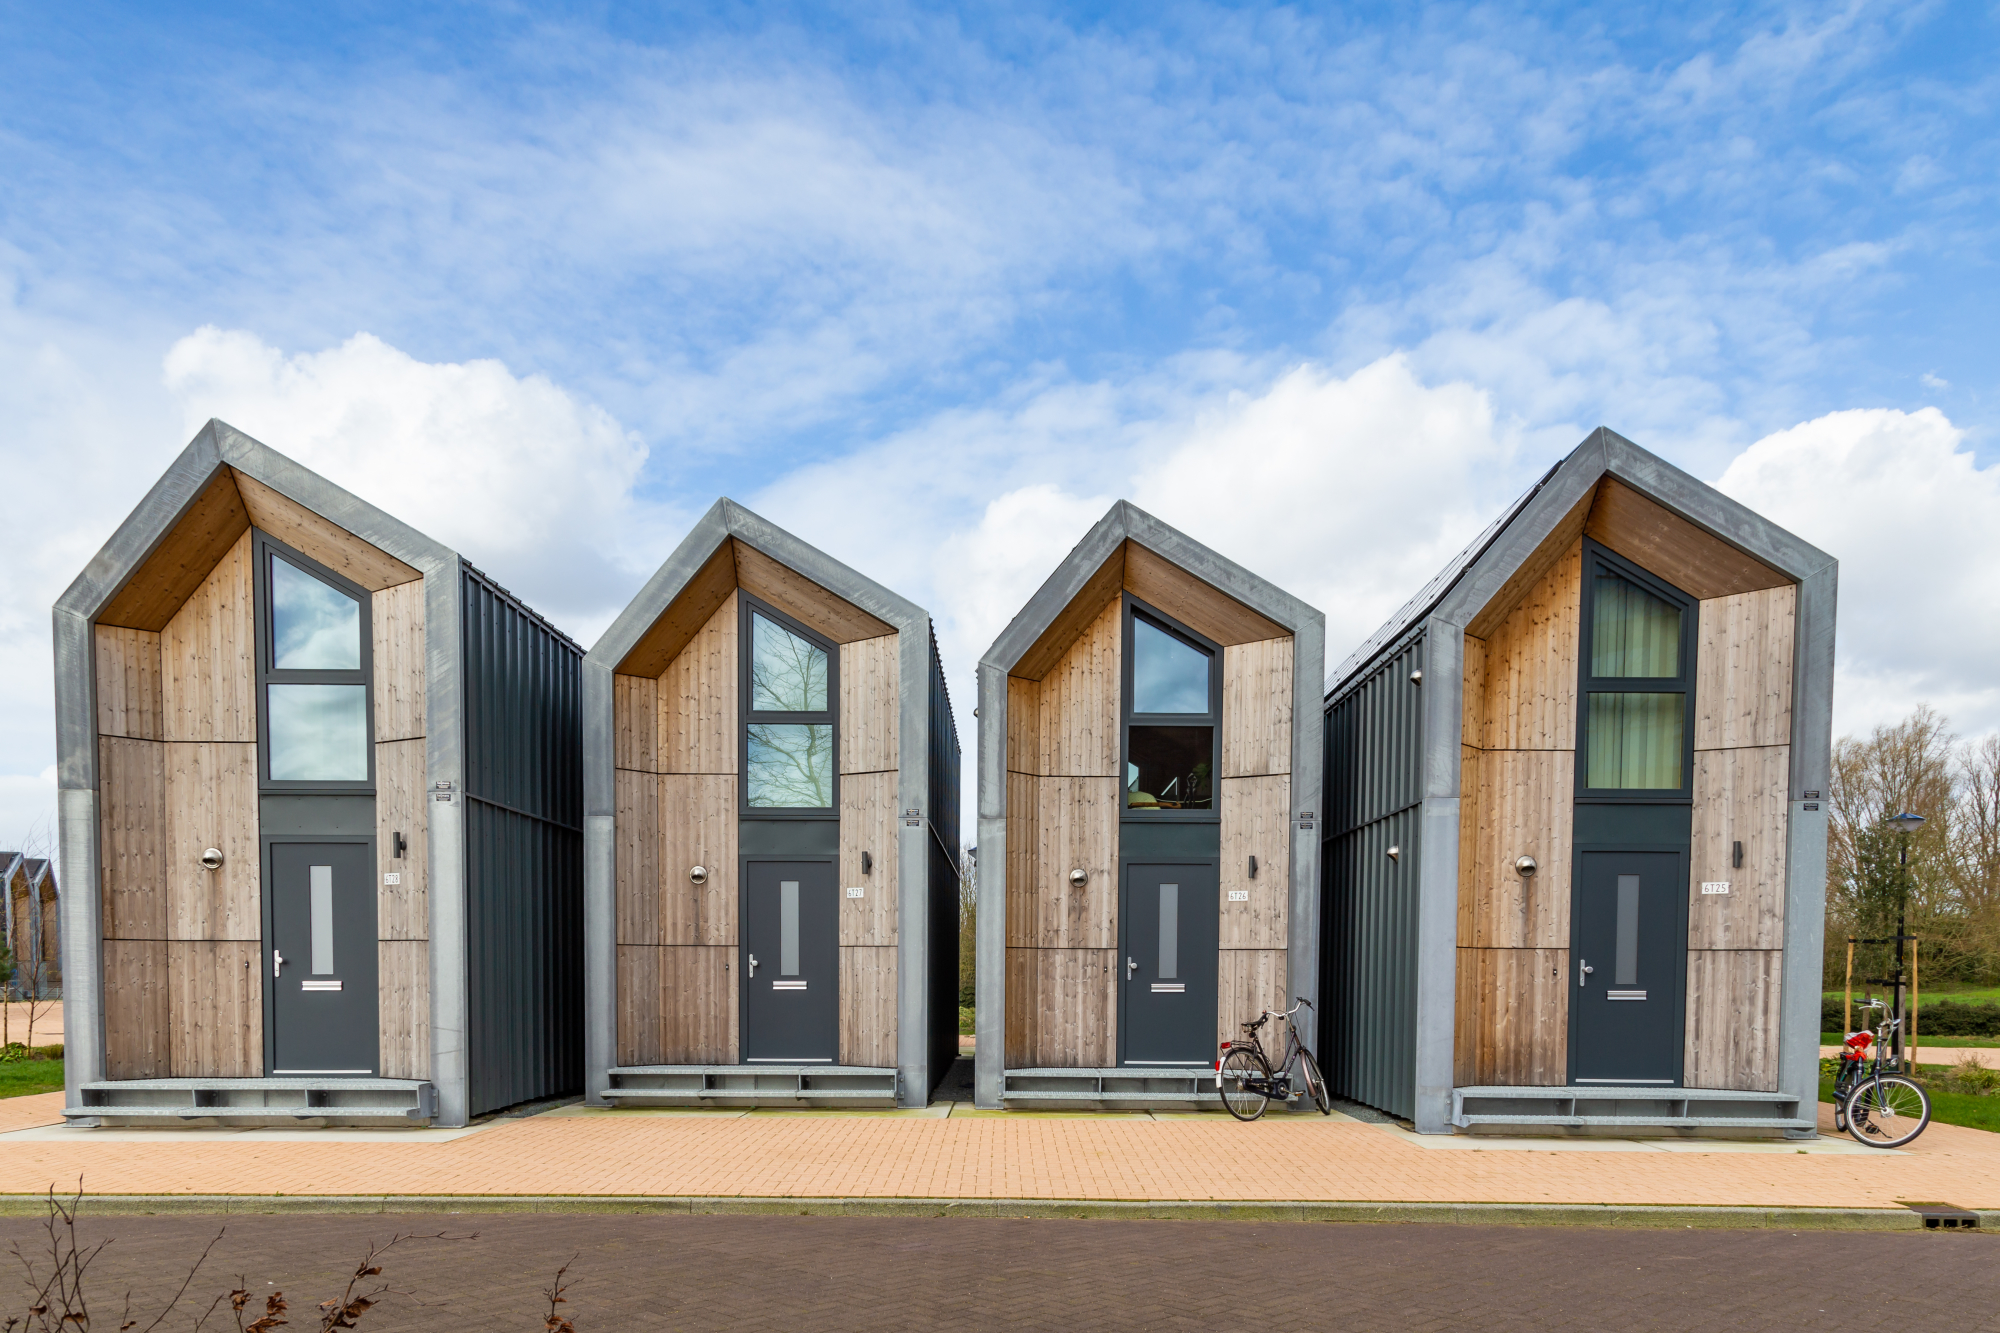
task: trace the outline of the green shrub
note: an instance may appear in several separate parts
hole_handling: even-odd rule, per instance
[[[1917,1012],[1918,1037],[2000,1037],[2000,1004],[1979,1003],[1945,999],[1921,1000]],[[1823,996],[1821,1032],[1843,1031],[1843,1005],[1840,995]],[[1876,1011],[1861,1011],[1857,1005],[1852,1018],[1857,1025],[1867,1022]]]

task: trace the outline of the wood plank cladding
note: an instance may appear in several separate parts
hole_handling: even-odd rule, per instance
[[[376,748],[376,842],[377,846],[378,938],[384,941],[420,941],[428,939],[427,867],[428,863],[426,768],[426,740],[421,738],[379,743]],[[402,857],[395,855],[395,835],[401,833],[407,844]],[[393,873],[399,880],[390,885],[385,878]]]
[[[1784,575],[1708,533],[1645,496],[1608,476],[1600,482],[1584,529],[1586,535],[1698,599],[1705,600],[1787,585],[1791,581]]]
[[[843,776],[839,792],[839,943],[843,946],[891,946],[898,941],[898,847],[900,828],[897,772],[872,772]],[[863,852],[869,854],[871,869],[863,873]],[[848,890],[860,887],[863,896],[855,899]]]
[[[171,741],[256,742],[255,652],[252,537],[247,529],[165,626],[161,642],[164,739]]]
[[[166,866],[167,849],[166,744],[104,736],[100,741],[100,811],[101,932],[105,940],[165,940],[167,915]]]
[[[733,776],[664,774],[658,778],[658,942],[667,945],[735,945],[738,941],[738,856],[737,779]],[[695,885],[690,872],[697,864],[706,870],[705,882]]]
[[[1135,596],[1213,640],[1226,646],[1284,637],[1284,628],[1136,541],[1125,542],[1124,588]]]
[[[1457,950],[1457,1012],[1454,1081],[1461,1086],[1560,1086],[1567,1082],[1568,949],[1497,949],[1463,948]]]
[[[659,944],[659,818],[660,814],[659,777],[655,774],[614,770],[616,931],[619,944]]]
[[[247,474],[238,471],[233,475],[252,524],[303,554],[373,592],[419,580],[421,572]]]
[[[375,739],[380,743],[426,736],[426,678],[427,674],[426,609],[423,581],[419,580],[384,589],[371,597]]]
[[[1009,785],[1021,784],[1023,806],[1031,800],[1034,813],[1032,843],[1024,836],[1018,859],[1010,841],[1008,895],[1008,944],[1044,948],[1116,948],[1116,908],[1118,895],[1116,837],[1119,808],[1115,778],[1018,777]],[[1069,881],[1073,869],[1086,872],[1085,884],[1079,888]]]
[[[94,634],[99,735],[159,741],[165,739],[161,647],[161,635],[155,632],[98,625]]]
[[[1282,774],[1250,778],[1224,778],[1220,784],[1220,947],[1226,951],[1238,949],[1284,950],[1288,944],[1290,776]],[[1230,902],[1230,891],[1248,892],[1248,901]],[[1250,877],[1248,862],[1253,855],[1259,863],[1255,878]]]
[[[1005,1064],[1009,1068],[1104,1068],[1116,1064],[1115,949],[1059,949],[1010,947],[1007,951]]]
[[[623,675],[613,675],[613,739],[615,768],[650,773],[658,773],[658,741],[661,728],[658,704],[658,679]]]
[[[723,541],[679,594],[615,668],[615,673],[656,680],[727,600],[732,599],[737,585],[732,543]]]
[[[894,634],[894,628],[738,538],[733,538],[737,585],[839,644]]]
[[[1689,914],[1689,947],[1695,949],[1781,949],[1783,942],[1789,766],[1789,747],[1774,747],[1696,752],[1694,769]],[[1704,894],[1703,883],[1728,883],[1728,893]],[[1742,844],[1742,865],[1734,865],[1735,844]]]
[[[1797,588],[1786,586],[1702,601],[1699,611],[1694,743],[1695,750],[1788,745],[1790,738]]]
[[[1582,568],[1581,543],[1573,543],[1541,578],[1528,586],[1521,601],[1496,623],[1477,651],[1477,708],[1472,708],[1474,680],[1469,676],[1466,691],[1472,723],[1463,740],[1486,750],[1574,750],[1578,671],[1577,647]],[[1467,642],[1468,665],[1476,661],[1472,643]]]
[[[896,1067],[897,999],[897,949],[886,946],[852,946],[844,944],[839,949],[840,971],[839,1060],[845,1065],[880,1068]]]
[[[1569,944],[1573,824],[1573,757],[1570,751],[1475,751],[1472,760],[1472,796],[1461,812],[1462,841],[1470,830],[1470,861],[1461,865],[1459,942],[1465,946],[1485,948],[1558,948]],[[1523,878],[1514,867],[1522,855],[1535,857],[1538,873]]]
[[[378,1028],[381,1077],[427,1079],[431,1073],[429,955],[427,940],[383,940],[378,943],[379,991]]]
[[[838,756],[841,774],[895,771],[899,765],[898,745],[900,702],[899,636],[895,634],[841,644],[839,661]]]
[[[1281,1011],[1289,1007],[1287,994],[1287,955],[1281,947],[1264,949],[1223,948],[1219,954],[1217,1042],[1242,1038],[1242,1025],[1266,1009]],[[1275,1060],[1285,1047],[1284,1020],[1277,1020],[1259,1033],[1266,1049]],[[1314,1034],[1305,1034],[1309,1046]]]
[[[732,970],[734,948],[694,946],[619,946],[618,950],[619,985],[617,1060],[623,1066],[670,1064],[733,1064],[737,1062],[737,991]]]
[[[1290,773],[1294,641],[1290,636],[1225,647],[1223,659],[1222,778],[1245,777]]]
[[[1685,1081],[1686,1087],[1776,1091],[1780,1032],[1779,999],[1783,954],[1775,950],[1694,950],[1689,952],[1685,1041]]]
[[[1047,775],[1115,777],[1118,773],[1121,681],[1122,604],[1116,599],[1106,604],[1086,626],[1064,657],[1041,678],[1036,711],[1036,754],[1031,764],[1010,762],[1010,766]]]
[[[245,940],[172,940],[166,945],[168,965],[170,1063],[174,1077],[258,1077],[262,1075],[261,945],[255,937]]]
[[[204,489],[100,613],[97,624],[160,632],[251,525],[231,471],[220,467]]]
[[[658,738],[656,742],[659,771],[668,773],[736,774],[738,762],[738,676],[739,642],[738,600],[732,591],[658,678]]]
[[[233,743],[180,743],[167,746],[165,776],[167,829],[165,878],[167,936],[173,940],[260,941],[261,935],[257,765],[256,745]],[[211,872],[199,864],[203,850],[212,847],[222,852],[223,864]]]
[[[106,940],[102,944],[106,1074],[111,1080],[172,1077],[169,1036],[170,1008],[168,981],[167,944],[162,940]]]

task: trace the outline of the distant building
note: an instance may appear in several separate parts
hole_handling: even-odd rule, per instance
[[[7,886],[4,911],[5,937],[16,968],[6,990],[7,998],[59,999],[62,993],[58,891],[53,865],[48,859],[28,857],[18,852],[0,852],[0,878]]]

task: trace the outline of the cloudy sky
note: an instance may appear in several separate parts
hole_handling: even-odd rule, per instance
[[[2000,603],[1985,537],[2000,530],[1995,318],[2000,306],[2000,11],[1986,3],[1543,6],[1351,6],[1341,14],[1247,5],[931,6],[557,6],[0,4],[0,450],[7,538],[0,550],[0,846],[32,837],[54,808],[48,607],[202,421],[219,416],[462,550],[588,645],[711,501],[726,493],[933,609],[967,744],[973,663],[1007,619],[1110,501],[1126,496],[1323,608],[1337,661],[1539,472],[1604,423],[1764,511],[1843,561],[1837,728],[1856,731],[1930,700],[1969,735],[2000,728]]]

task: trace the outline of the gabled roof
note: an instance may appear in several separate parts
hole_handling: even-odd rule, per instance
[[[623,674],[659,675],[736,587],[742,587],[842,643],[927,627],[930,619],[924,609],[725,497],[715,503],[586,654],[585,661]]]
[[[1039,679],[1114,592],[1124,587],[1224,645],[1279,637],[1324,624],[1318,610],[1123,499],[1084,535],[981,658],[981,666]]]
[[[1743,505],[1607,428],[1599,427],[1512,504],[1404,606],[1328,675],[1324,691],[1329,697],[1432,617],[1467,628],[1526,573],[1539,573],[1536,563],[1584,532],[1617,550],[1622,546],[1617,532],[1635,532],[1649,525],[1660,527],[1688,571],[1689,592],[1702,598],[1803,580],[1835,565],[1833,558]],[[1650,551],[1624,548],[1621,553],[1645,563]]]

